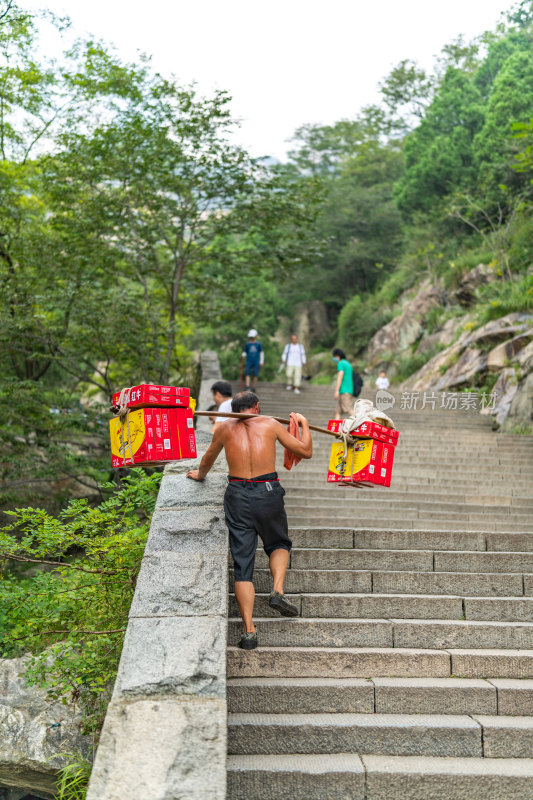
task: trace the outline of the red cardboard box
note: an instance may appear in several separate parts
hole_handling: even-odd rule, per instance
[[[390,443],[395,445],[398,439],[399,433],[395,430],[374,422],[364,422],[353,431],[352,434],[357,437],[363,436],[365,437],[369,437]]]
[[[399,437],[399,432],[395,430],[374,422],[364,422],[350,433],[352,436],[360,438],[371,438],[386,442],[395,446]],[[332,430],[338,432],[342,424],[342,420],[329,420],[328,425],[328,430]]]
[[[110,421],[110,430],[112,461],[113,468],[117,468],[142,463],[150,463],[156,460],[155,437],[153,423],[153,409],[136,409],[129,413],[129,431],[131,438],[131,449],[128,442],[128,426],[125,420],[122,425],[120,417],[113,417]]]
[[[348,448],[346,459],[344,459],[344,443],[340,441],[332,444],[327,480],[329,482],[363,482],[390,486],[395,447],[398,440],[398,432],[377,423],[363,423],[356,430],[351,432],[355,440],[354,446]],[[341,420],[329,420],[327,429],[338,432],[342,424]]]
[[[350,469],[347,469],[342,481],[346,483],[357,482],[375,483],[382,483],[380,475],[382,443],[374,439],[356,439],[353,446],[353,461]]]
[[[188,407],[190,399],[190,391],[188,388],[143,384],[137,386],[131,387],[125,390],[123,400],[123,404],[127,407],[134,408],[160,406],[183,407]],[[118,408],[119,405],[121,392],[115,392],[112,398],[113,407]]]
[[[379,472],[380,482],[385,486],[389,487],[391,483],[392,470],[395,452],[395,446],[388,443],[381,443],[381,463]]]
[[[196,458],[197,454],[194,426],[193,413],[192,409],[187,409],[183,410],[179,408],[172,410],[174,415],[174,422],[176,433],[176,447],[174,453],[174,458]],[[179,455],[180,452],[187,453],[187,455]]]
[[[131,450],[128,441],[128,428],[126,422],[122,424],[120,417],[114,417],[110,422],[112,464],[113,468],[144,464],[154,465],[176,460],[197,457],[193,417],[193,411],[188,408],[140,408],[129,411],[129,430],[131,437]]]
[[[197,454],[194,429],[193,413],[191,409],[175,408],[167,409],[154,409],[155,448],[158,460],[178,460],[186,458],[195,458]]]

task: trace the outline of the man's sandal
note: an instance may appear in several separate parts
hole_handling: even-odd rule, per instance
[[[293,617],[300,615],[299,614],[298,608],[287,600],[284,595],[274,590],[270,595],[269,602],[269,606],[279,612],[282,616]]]
[[[257,633],[251,632],[247,632],[242,635],[238,646],[242,649],[247,650],[251,650],[257,648],[258,642]]]

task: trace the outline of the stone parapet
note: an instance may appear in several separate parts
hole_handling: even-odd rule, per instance
[[[225,800],[227,735],[226,667],[228,584],[228,543],[222,508],[226,469],[222,459],[216,464],[203,484],[187,480],[186,472],[197,465],[192,461],[172,462],[165,470],[129,616],[125,640],[112,698],[106,716],[86,800],[166,800],[172,798],[194,798],[198,800]],[[205,406],[209,385],[221,375],[216,354],[203,354],[200,406]],[[205,452],[211,437],[200,429],[197,433],[198,452]]]

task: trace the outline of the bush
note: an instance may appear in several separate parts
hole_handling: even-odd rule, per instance
[[[476,293],[479,305],[476,311],[476,319],[480,325],[513,312],[533,312],[533,275],[525,275],[514,281],[496,282],[481,286]]]
[[[392,319],[392,312],[380,306],[375,296],[364,299],[356,295],[342,308],[338,319],[339,337],[342,348],[356,353],[361,351],[366,346],[373,335],[384,325]]]
[[[427,363],[439,352],[445,347],[441,345],[433,347],[432,349],[423,353],[407,355],[397,361],[396,367],[395,382],[401,382],[405,380],[415,373]]]
[[[147,475],[141,468],[133,468],[117,492],[115,484],[105,484],[102,489],[113,494],[96,508],[90,507],[86,500],[72,500],[57,519],[41,509],[27,508],[8,512],[14,522],[0,531],[0,620],[2,624],[0,639],[0,656],[5,658],[27,653],[33,654],[25,679],[44,688],[52,699],[62,698],[64,703],[79,702],[84,712],[84,733],[98,731],[104,716],[110,687],[115,677],[136,580],[144,550],[161,474]],[[30,565],[36,570],[33,576],[19,581],[9,568],[12,561]]]

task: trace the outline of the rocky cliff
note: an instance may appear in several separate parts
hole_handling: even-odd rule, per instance
[[[482,324],[478,322],[472,306],[476,288],[494,278],[488,266],[480,265],[466,274],[455,291],[446,290],[443,285],[426,280],[420,284],[415,292],[401,298],[398,314],[372,337],[364,354],[372,372],[384,365],[392,377],[398,374],[398,365],[402,359],[411,358],[415,364],[423,364],[399,384],[403,390],[445,392],[467,390],[484,392],[490,399],[483,413],[492,414],[496,425],[506,431],[530,429],[533,422],[533,313],[514,312]],[[437,323],[429,326],[432,314]]]

